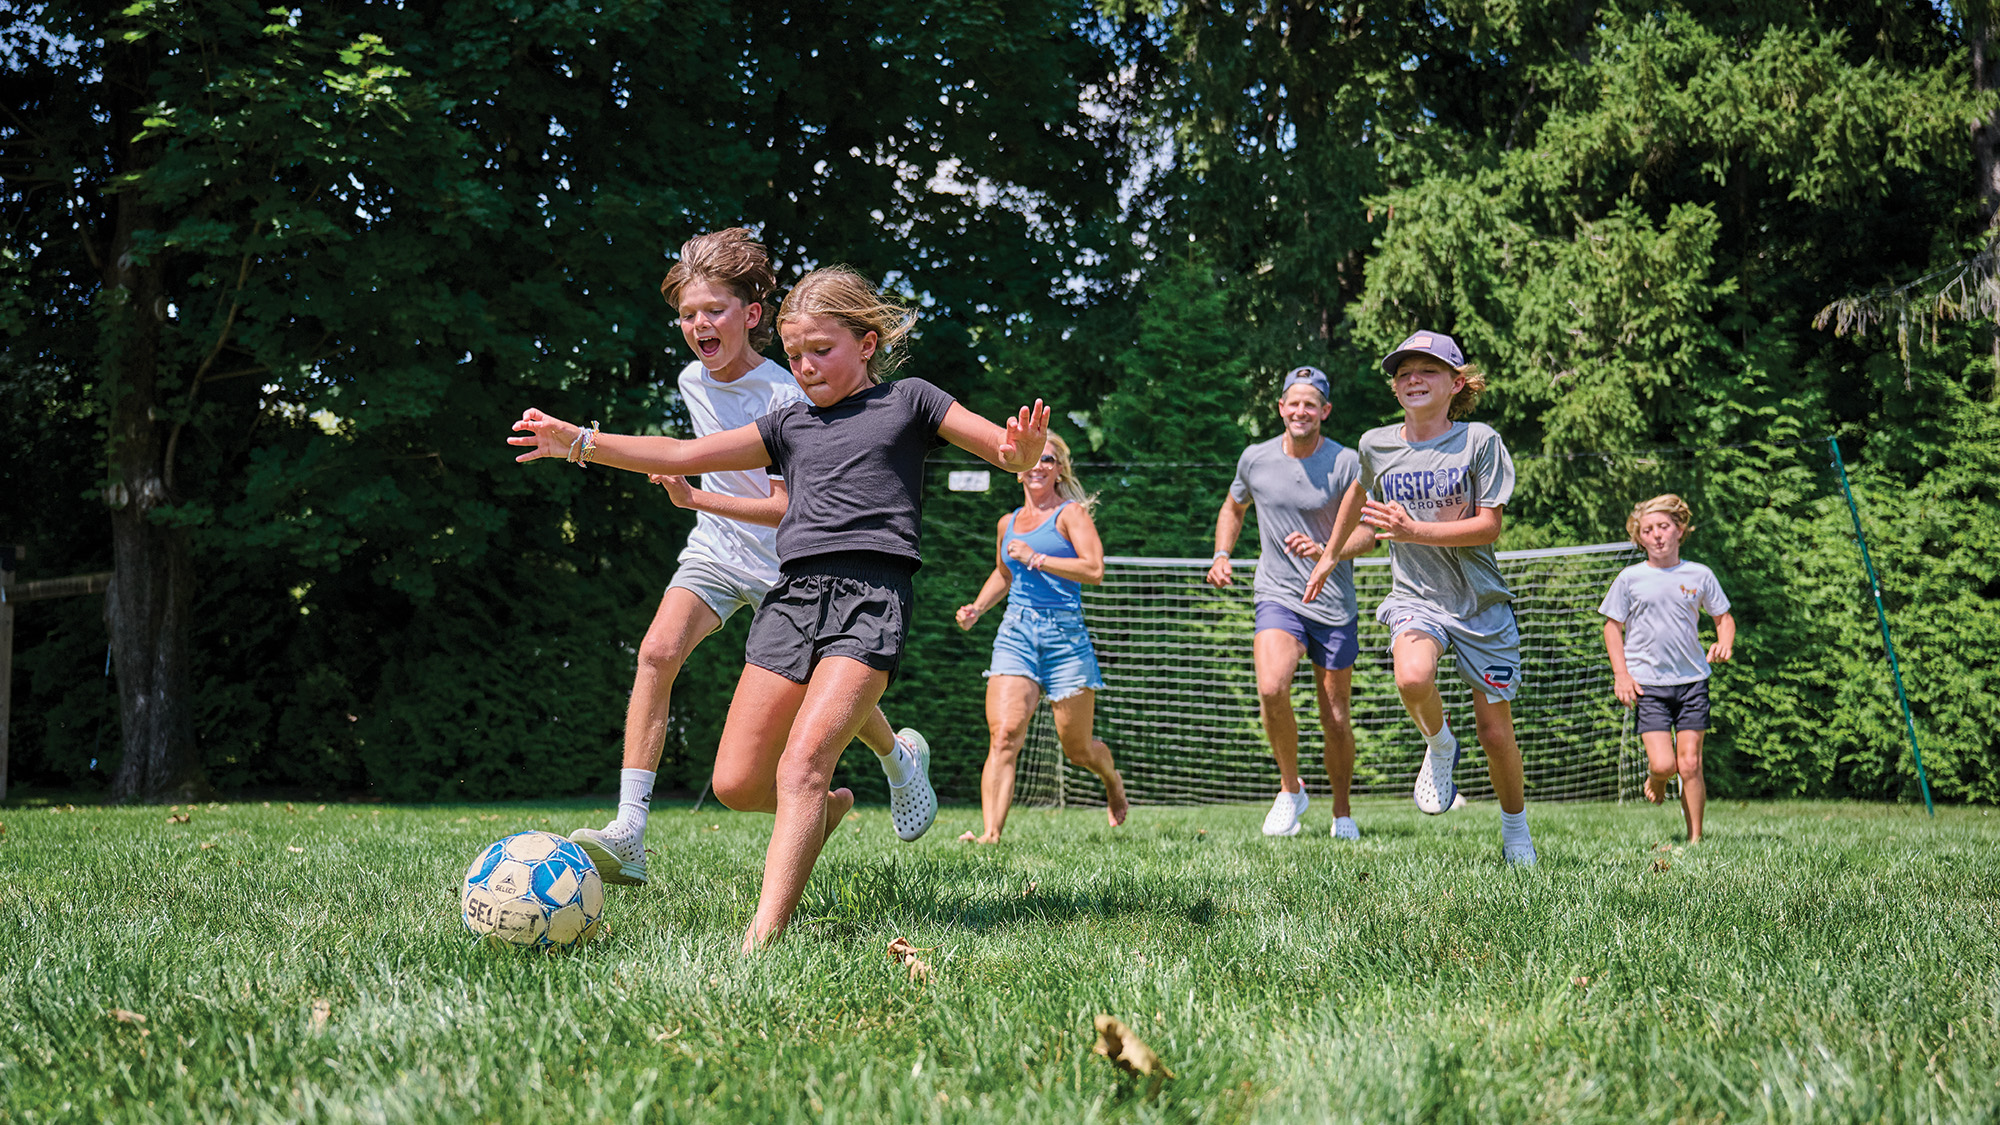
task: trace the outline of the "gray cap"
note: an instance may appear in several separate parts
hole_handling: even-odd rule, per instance
[[[1415,354],[1427,355],[1440,360],[1454,369],[1465,366],[1465,359],[1459,347],[1451,337],[1436,332],[1420,331],[1409,336],[1381,362],[1386,373],[1394,376],[1401,360]]]
[[[1281,397],[1294,386],[1303,384],[1313,386],[1325,401],[1330,401],[1330,381],[1327,375],[1318,368],[1311,366],[1301,366],[1290,371],[1286,376],[1281,387]]]

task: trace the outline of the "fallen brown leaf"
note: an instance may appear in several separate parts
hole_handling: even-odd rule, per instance
[[[685,1025],[678,1025],[670,1031],[663,1031],[653,1037],[653,1041],[658,1042],[667,1042],[679,1036]]]
[[[1651,869],[1655,872],[1664,872],[1669,870],[1671,866],[1670,860],[1664,858],[1659,858],[1654,861]]]
[[[1037,892],[1039,884],[1038,881],[1029,881],[1026,885],[1022,893],[1024,897],[1032,897]]]
[[[1094,1024],[1098,1037],[1092,1049],[1096,1053],[1104,1056],[1124,1072],[1153,1078],[1155,1089],[1162,1078],[1173,1078],[1173,1074],[1153,1050],[1133,1034],[1130,1028],[1113,1016],[1101,1014],[1095,1018]]]
[[[1670,852],[1674,846],[1669,842],[1664,842],[1652,849],[1656,852]]]
[[[331,1004],[329,1000],[321,998],[313,1001],[309,1026],[311,1031],[316,1032],[322,1031],[330,1016]]]
[[[900,963],[907,968],[909,981],[928,981],[932,973],[932,967],[917,956],[921,952],[929,952],[928,948],[916,947],[905,938],[899,937],[888,943],[887,955],[890,960]]]
[[[1581,989],[1589,986],[1591,978],[1583,974],[1572,978],[1572,984],[1576,987]]]
[[[218,846],[215,842],[204,842],[199,845],[200,850],[209,850]]]
[[[108,1015],[118,1022],[144,1025],[148,1019],[145,1015],[125,1009],[115,1007],[108,1010]]]
[[[190,814],[183,813],[176,815],[170,815],[168,822],[172,824],[184,824],[190,821]]]

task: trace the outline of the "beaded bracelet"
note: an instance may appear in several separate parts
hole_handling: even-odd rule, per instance
[[[594,420],[590,427],[580,433],[579,438],[581,445],[580,453],[578,460],[579,467],[587,466],[595,450],[595,442],[599,432],[600,423]]]

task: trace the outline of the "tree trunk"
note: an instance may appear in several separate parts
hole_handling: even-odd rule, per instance
[[[1977,167],[1977,188],[1982,216],[1986,221],[1990,232],[2000,224],[2000,109],[1996,109],[1970,125],[1971,142]],[[1995,24],[1976,18],[1969,21],[1973,90],[1982,92],[2000,88],[2000,57],[1995,57]]]
[[[111,789],[116,801],[192,799],[198,782],[188,696],[188,645],[192,582],[187,532],[155,521],[153,511],[169,501],[158,367],[165,306],[163,254],[135,252],[135,239],[162,226],[158,209],[129,187],[111,198],[113,241],[105,257],[101,354],[109,415],[106,496],[113,524],[114,572],[106,607],[120,698],[123,756]],[[107,46],[105,74],[110,96],[115,173],[127,174],[147,168],[158,156],[157,142],[130,140],[138,132],[152,61],[145,43],[123,44]]]

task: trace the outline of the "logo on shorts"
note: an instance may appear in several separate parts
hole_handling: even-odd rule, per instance
[[[1514,684],[1515,672],[1514,667],[1503,665],[1491,665],[1481,670],[1481,678],[1486,685],[1494,689],[1503,690],[1511,688]]]

